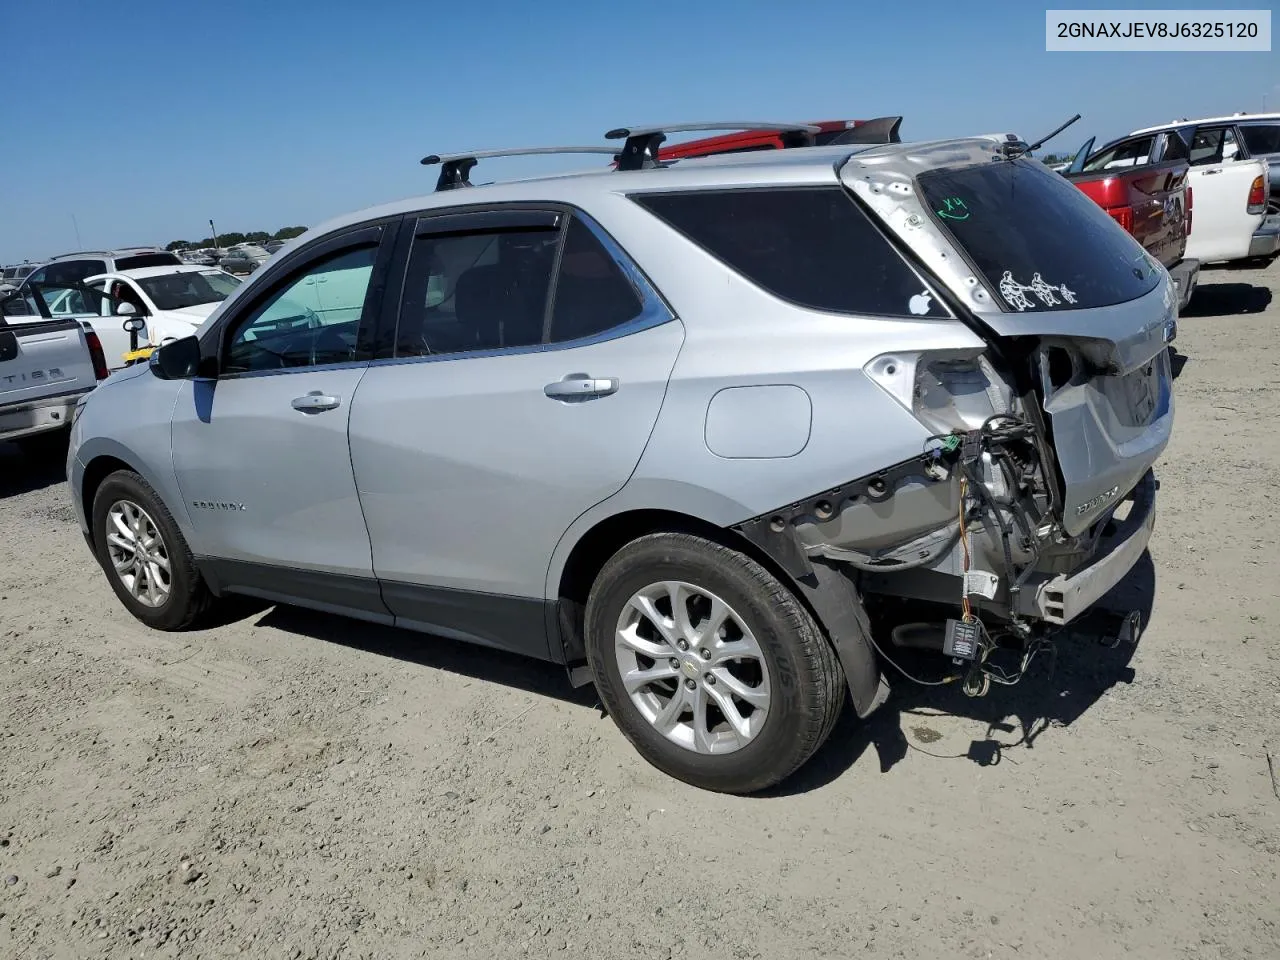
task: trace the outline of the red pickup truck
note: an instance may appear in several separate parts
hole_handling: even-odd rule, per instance
[[[1186,142],[1174,131],[1143,138],[1125,137],[1093,150],[1094,138],[1086,141],[1062,175],[1093,199],[1165,266],[1174,281],[1179,294],[1179,312],[1187,305],[1199,279],[1200,261],[1183,256],[1193,224],[1193,191],[1189,184],[1190,156]]]
[[[1179,292],[1179,312],[1187,305],[1198,281],[1200,263],[1183,256],[1192,226],[1192,190],[1186,183],[1191,164],[1186,145],[1177,135],[1147,137],[1148,152],[1141,156],[1124,154],[1126,140],[1114,142],[1095,152],[1090,138],[1064,175],[1108,213],[1169,271]],[[782,148],[792,145],[779,130],[760,129],[704,138],[663,147],[657,155],[660,161],[718,154]],[[884,117],[871,120],[812,121],[822,131],[814,135],[814,145],[900,142],[901,117]]]

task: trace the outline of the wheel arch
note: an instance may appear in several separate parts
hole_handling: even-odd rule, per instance
[[[585,663],[584,616],[587,596],[600,569],[622,547],[640,537],[657,532],[677,532],[695,535],[738,551],[752,558],[785,585],[808,611],[840,658],[857,715],[865,717],[883,702],[888,691],[870,640],[868,619],[857,592],[839,573],[827,567],[815,570],[815,576],[798,579],[787,572],[782,563],[724,523],[673,508],[633,507],[597,517],[590,524],[575,524],[577,535],[567,543],[565,536],[548,580],[548,630],[554,651],[570,670],[571,677],[585,677],[583,670],[574,670]]]
[[[166,493],[174,488],[173,483],[167,483],[144,466],[145,460],[123,445],[113,440],[98,438],[91,444],[84,444],[75,454],[82,467],[77,487],[73,487],[73,493],[90,529],[92,521],[93,500],[103,481],[114,472],[123,469],[133,472],[147,482],[167,506],[183,537],[192,543],[192,533],[184,504],[179,496],[175,504]]]

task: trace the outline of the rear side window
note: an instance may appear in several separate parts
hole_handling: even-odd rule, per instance
[[[1154,138],[1149,136],[1122,142],[1104,150],[1088,160],[1083,167],[1083,172],[1090,173],[1099,171],[1145,165],[1149,159]]]
[[[931,171],[917,177],[917,188],[938,222],[992,288],[1006,311],[1063,310],[1108,306],[1136,299],[1155,289],[1160,280],[1160,270],[1138,243],[1090,198],[1064,178],[1029,160],[991,162],[980,166]]]
[[[396,357],[420,356],[533,346],[542,343],[548,297],[560,231],[548,229],[514,229],[502,231],[417,236],[411,251],[397,328]]]
[[[564,232],[552,229],[515,229],[468,233],[424,234],[415,238],[406,275],[396,339],[396,357],[451,354],[482,350],[511,349],[574,341],[612,331],[639,317],[645,305],[640,293],[583,220],[573,215]]]
[[[51,264],[46,270],[44,282],[51,284],[59,284],[68,285],[77,283],[89,276],[107,272],[106,263],[101,260],[73,260]]]
[[[1255,156],[1265,154],[1280,153],[1280,122],[1269,125],[1244,125],[1239,128],[1241,136],[1250,154]]]
[[[149,253],[133,255],[117,258],[115,262],[117,271],[148,267],[181,264],[182,260],[176,255],[171,253]]]
[[[593,336],[622,325],[636,318],[643,309],[642,297],[615,261],[601,245],[587,225],[579,217],[573,217],[568,225],[555,288],[548,338],[549,342],[564,342]]]
[[[950,315],[927,290],[921,278],[903,261],[847,193],[839,187],[727,190],[634,195],[632,199],[752,282],[776,296],[803,307],[829,312],[897,317]]]

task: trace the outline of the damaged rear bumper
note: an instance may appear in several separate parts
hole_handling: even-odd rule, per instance
[[[1123,520],[1113,520],[1114,530],[1100,538],[1095,554],[1087,565],[1068,574],[1048,575],[1033,575],[1018,596],[1018,613],[1054,624],[1068,624],[1091,607],[1126,576],[1146,550],[1154,528],[1156,481],[1153,472],[1149,470],[1127,497],[1129,509]]]

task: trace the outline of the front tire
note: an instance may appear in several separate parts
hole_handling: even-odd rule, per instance
[[[196,567],[188,546],[165,504],[147,482],[131,470],[118,470],[107,477],[96,491],[92,509],[92,529],[95,552],[113,590],[130,613],[150,627],[168,631],[182,630],[197,621],[212,603],[212,596]]]
[[[604,565],[591,590],[585,613],[588,658],[602,702],[621,731],[649,764],[678,779],[704,789],[730,793],[751,793],[773,786],[791,775],[821,746],[833,728],[845,701],[845,680],[838,659],[809,612],[787,587],[756,561],[731,548],[691,535],[659,532],[627,544]]]

